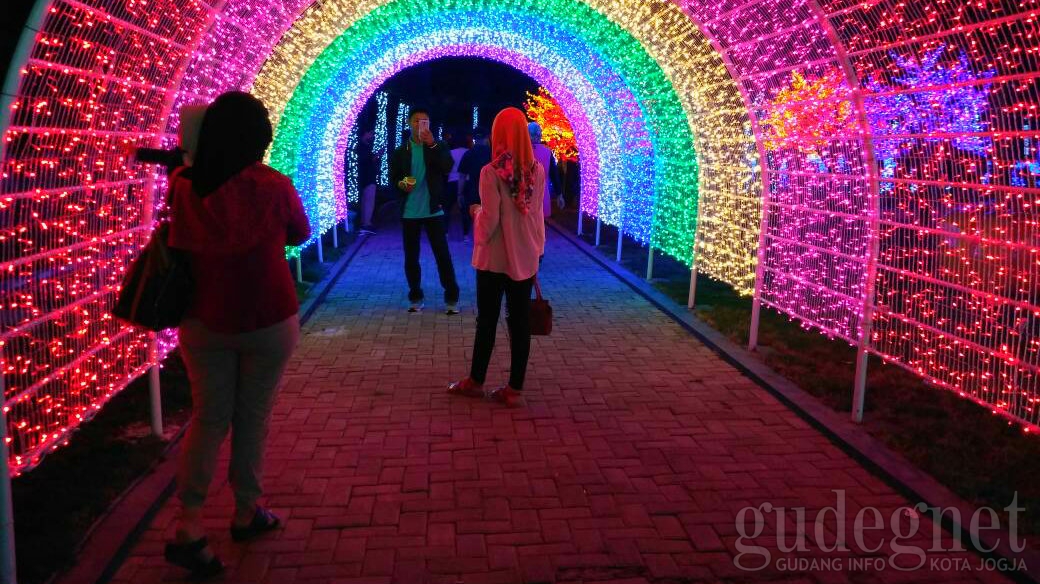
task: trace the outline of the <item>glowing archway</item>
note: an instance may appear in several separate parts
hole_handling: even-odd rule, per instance
[[[513,49],[504,49],[500,46],[471,44],[443,45],[431,50],[414,53],[398,61],[389,69],[382,71],[353,104],[344,118],[351,121],[343,125],[333,148],[326,155],[333,153],[337,158],[346,146],[347,134],[356,117],[356,109],[378,84],[402,68],[439,58],[454,56],[476,56],[509,64],[554,91],[568,117],[581,134],[577,139],[579,151],[586,161],[581,170],[583,178],[582,189],[583,200],[595,208],[598,201],[608,198],[612,199],[615,209],[620,207],[617,185],[621,184],[620,171],[622,166],[619,160],[601,158],[601,145],[616,145],[622,142],[614,123],[593,124],[590,119],[608,119],[606,103],[591,84],[572,68],[564,66],[551,69],[544,65],[546,61]],[[341,193],[339,169],[333,167],[333,174],[331,178],[336,193]],[[605,167],[607,177],[601,176],[600,167]],[[604,183],[613,184],[613,188],[601,187]],[[601,190],[609,192],[605,198]],[[578,99],[579,93],[585,99]],[[329,125],[333,131],[336,125]]]
[[[478,24],[486,15],[453,13],[434,20],[424,19],[420,25],[430,33],[413,39],[407,23],[396,24],[388,35],[374,38],[345,36],[336,42],[346,51],[338,51],[335,44],[316,63],[286,110],[294,123],[286,128],[285,119],[280,123],[272,160],[288,156],[282,170],[336,169],[333,133],[344,125],[347,107],[340,108],[340,118],[327,121],[322,117],[345,97],[360,107],[355,97],[372,87],[368,79],[379,68],[401,61],[410,51],[431,49],[441,43],[495,44],[531,54],[554,67],[567,60],[553,55],[554,51],[580,54],[570,72],[586,70],[601,63],[588,48],[570,41],[559,29],[547,29],[555,45],[551,51],[533,35],[521,36],[513,32],[528,24],[504,16],[493,20],[496,25]],[[621,138],[613,147],[599,145],[600,152],[611,152],[620,164],[607,165],[606,169],[623,175],[618,182],[601,181],[600,186],[611,200],[623,202],[613,214],[613,220],[631,224],[633,236],[648,232],[653,191],[644,194],[638,191],[645,176],[655,177],[654,169],[645,164],[652,159],[665,166],[670,158],[656,146],[657,156],[651,157],[645,143],[661,141],[641,127],[640,110],[624,84],[606,67],[602,67],[590,84],[610,105],[599,113],[598,125],[614,125]],[[692,163],[692,143],[688,140],[684,159],[671,162],[675,169],[689,163],[687,191],[670,185],[676,205],[688,205],[692,211],[695,203],[695,176]],[[671,252],[680,257],[688,257],[692,243],[692,216],[685,226],[687,237],[684,252]],[[668,118],[659,117],[650,119],[659,128],[668,123]],[[292,137],[283,140],[284,135],[308,137],[302,144]],[[323,144],[312,144],[310,138],[323,136]],[[306,176],[301,184],[310,185]],[[358,52],[351,47],[366,47]],[[353,65],[340,65],[345,61]]]
[[[390,27],[403,22],[466,10],[487,15],[474,17],[470,27],[503,28],[501,14],[513,19],[528,17],[532,24],[521,33],[551,26],[585,42],[593,53],[603,54],[603,61],[642,93],[642,114],[664,120],[653,137],[666,144],[676,143],[685,126],[690,128],[699,158],[708,160],[694,171],[682,169],[682,162],[668,164],[658,151],[656,162],[662,165],[655,177],[685,177],[671,185],[658,185],[664,196],[657,203],[660,224],[653,225],[655,246],[689,264],[696,218],[691,193],[701,191],[707,206],[699,215],[721,232],[700,238],[699,268],[749,292],[753,284],[760,186],[750,125],[737,88],[718,55],[692,22],[672,3],[656,1],[638,8],[597,1],[557,0],[553,2],[482,0],[448,4],[418,0],[381,1],[369,14],[369,7],[331,2],[316,2],[288,29],[257,78],[252,89],[269,103],[276,116],[320,56],[342,34],[359,34],[357,28]],[[629,216],[649,217],[653,195],[639,202],[642,192],[629,190],[626,200]],[[621,226],[637,240],[647,240],[649,220]],[[612,224],[624,223],[616,206],[608,206],[602,218]],[[679,107],[670,111],[667,95],[674,89]],[[608,112],[608,117],[625,116],[640,117],[640,112]],[[674,51],[676,39],[683,39],[683,51]],[[601,210],[593,204],[585,209],[595,215]],[[379,46],[362,39],[357,46]],[[654,77],[658,62],[662,73]],[[751,165],[733,165],[734,160]]]

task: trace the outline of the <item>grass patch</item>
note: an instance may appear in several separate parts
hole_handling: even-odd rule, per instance
[[[79,547],[88,530],[132,483],[154,466],[167,446],[166,441],[151,434],[148,380],[146,375],[135,380],[123,391],[114,396],[93,419],[79,427],[72,435],[68,444],[45,457],[38,467],[12,481],[18,580],[24,584],[39,584],[72,565]],[[179,356],[175,352],[166,359],[160,374],[164,425],[167,436],[174,434],[185,424],[190,414],[191,397],[186,372]]]
[[[303,261],[302,268],[303,282],[296,281],[296,272],[295,259],[289,263],[295,283],[298,301],[302,304],[313,292],[314,286],[324,280],[338,260],[343,256],[350,245],[357,237],[357,232],[345,233],[342,228],[342,224],[337,224],[335,228],[338,234],[339,246],[333,247],[331,233],[322,238],[322,250],[324,262],[318,262],[317,251],[317,246],[311,246],[303,250],[301,256]]]
[[[1005,511],[1017,492],[1017,506],[1026,508],[1020,515],[1019,531],[1033,550],[1039,547],[1034,536],[1040,535],[1040,449],[1040,438],[1009,424],[1006,419],[973,402],[929,383],[908,371],[871,356],[869,364],[863,428],[965,500],[979,506],[988,506],[1001,513],[1002,526],[1008,525]],[[830,339],[771,309],[761,310],[757,358],[837,412],[851,412],[856,350],[843,340]],[[738,296],[731,287],[701,275],[697,278],[696,316],[741,346],[748,342],[752,299]],[[651,285],[682,305],[687,303],[690,271],[682,264],[657,252]],[[621,265],[636,275],[645,276],[648,251],[631,240],[623,240]],[[616,256],[617,230],[603,226],[598,254],[613,262]],[[573,212],[558,219],[562,227],[574,232],[578,220]],[[586,219],[583,241],[594,246],[594,225]]]

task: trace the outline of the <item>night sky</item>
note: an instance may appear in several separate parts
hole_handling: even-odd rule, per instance
[[[489,128],[494,115],[503,108],[509,106],[522,107],[527,91],[536,92],[539,84],[523,73],[507,65],[478,58],[453,58],[440,59],[406,69],[393,77],[381,88],[396,97],[414,106],[421,106],[430,109],[433,127],[444,124],[446,130],[454,128],[471,129],[472,105],[480,105],[481,126]]]

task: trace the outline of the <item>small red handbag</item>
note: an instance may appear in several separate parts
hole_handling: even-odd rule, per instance
[[[552,308],[550,304],[547,300],[543,299],[538,278],[535,275],[534,282],[534,287],[536,294],[536,298],[530,300],[529,318],[531,334],[541,336],[550,335],[552,328]]]

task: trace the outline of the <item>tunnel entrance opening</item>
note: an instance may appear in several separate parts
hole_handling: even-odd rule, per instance
[[[344,155],[344,179],[350,219],[361,225],[368,223],[389,224],[398,220],[400,201],[387,176],[389,154],[409,138],[407,116],[416,107],[428,110],[435,138],[451,150],[457,167],[462,155],[474,145],[474,136],[479,135],[489,138],[494,117],[505,107],[515,107],[525,111],[530,120],[541,123],[547,146],[558,149],[546,174],[555,178],[551,190],[567,196],[573,206],[577,205],[579,184],[575,137],[568,121],[559,105],[538,82],[518,69],[501,62],[475,57],[445,57],[413,66],[399,72],[382,84],[364,106],[353,125]],[[465,209],[451,199],[446,210],[451,217],[449,237],[463,239],[460,215]],[[376,175],[376,202],[370,218],[362,197],[369,173]],[[377,155],[377,160],[370,162],[376,170],[363,168],[369,150]],[[451,182],[459,178],[453,170]]]

